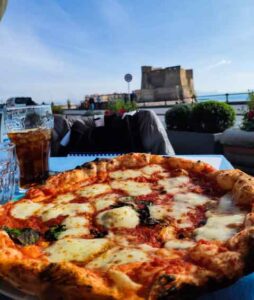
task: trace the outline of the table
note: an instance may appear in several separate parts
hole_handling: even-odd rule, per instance
[[[206,295],[199,298],[199,300],[254,300],[254,272],[248,276],[246,276],[239,280],[234,284],[229,287]],[[54,172],[59,172],[75,168],[77,166],[95,159],[95,158],[99,156],[71,156],[69,157],[52,157],[49,162],[50,170]],[[210,164],[214,167],[221,170],[228,169],[233,169],[233,167],[227,159],[222,155],[181,155],[180,157],[186,158],[194,160],[202,160]],[[4,300],[11,299],[4,296],[0,295],[1,300],[6,299]],[[25,296],[24,297],[14,298],[17,299],[32,299]],[[100,156],[102,159],[109,156]]]

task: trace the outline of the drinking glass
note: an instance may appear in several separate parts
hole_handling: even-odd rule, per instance
[[[15,191],[16,175],[17,167],[15,149],[15,145],[12,143],[0,143],[0,204],[3,204],[8,201],[12,199],[13,196]]]
[[[39,105],[37,106],[13,107],[6,107],[4,112],[5,118],[5,126],[9,139],[16,145],[16,149],[20,172],[20,184],[22,188],[27,188],[34,184],[40,184],[48,177],[48,162],[50,146],[51,130],[53,127],[53,117],[50,105]]]

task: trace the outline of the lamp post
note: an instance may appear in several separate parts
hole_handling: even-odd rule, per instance
[[[127,83],[128,87],[127,86],[128,92],[128,98],[130,101],[130,82],[131,82],[133,77],[132,76],[131,74],[127,73],[126,75],[125,73],[124,79]]]

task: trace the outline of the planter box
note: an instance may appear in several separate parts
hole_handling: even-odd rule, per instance
[[[219,141],[220,137],[222,133],[202,133],[186,131],[167,130],[168,137],[177,155],[178,154],[218,154],[222,153],[222,147]]]
[[[250,132],[244,131],[240,129],[235,128],[231,128],[222,133],[221,140],[226,158],[230,160],[234,167],[238,168],[245,172],[250,173],[248,174],[254,175],[254,131]]]

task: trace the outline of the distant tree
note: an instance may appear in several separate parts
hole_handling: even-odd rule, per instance
[[[80,104],[79,109],[85,109],[86,108],[85,105],[85,101],[81,101]]]
[[[67,108],[70,109],[71,109],[71,103],[70,99],[67,99]]]

